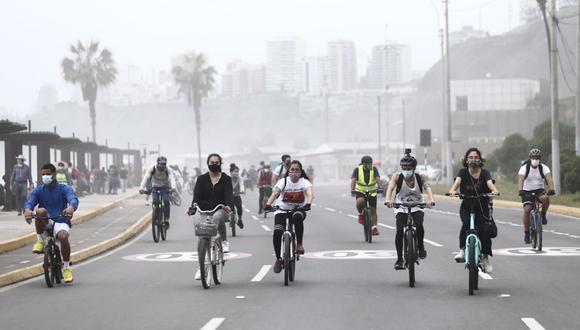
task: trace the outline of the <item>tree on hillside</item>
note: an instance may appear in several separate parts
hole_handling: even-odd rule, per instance
[[[214,67],[209,65],[205,56],[203,53],[190,52],[190,53],[183,55],[181,63],[175,65],[172,69],[174,80],[179,85],[179,92],[185,95],[188,103],[194,110],[197,139],[198,159],[200,169],[202,168],[201,155],[201,143],[200,139],[201,119],[200,112],[203,98],[207,98],[214,89],[216,71]]]
[[[105,48],[99,51],[99,43],[92,40],[86,48],[79,40],[76,45],[71,45],[70,50],[74,57],[70,58],[66,57],[61,62],[63,72],[64,80],[73,84],[80,84],[83,98],[83,100],[89,103],[90,114],[92,130],[92,140],[96,143],[96,111],[95,106],[98,88],[107,86],[111,84],[115,81],[117,73],[111,52]]]
[[[517,172],[521,166],[521,161],[527,159],[528,153],[528,142],[519,132],[506,137],[501,147],[494,151],[493,155],[498,164],[500,172],[505,175],[511,180],[515,180]]]
[[[533,137],[530,141],[530,146],[538,148],[542,151],[542,158],[544,162],[550,161],[551,153],[551,122],[552,121],[548,120],[535,127],[533,133]],[[564,149],[569,145],[574,145],[575,141],[575,131],[574,126],[561,122],[560,125],[560,143],[561,149]],[[563,150],[561,152],[563,155]]]

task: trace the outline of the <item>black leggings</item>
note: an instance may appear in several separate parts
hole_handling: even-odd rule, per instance
[[[237,211],[239,221],[240,219],[241,221],[243,212],[242,207],[242,201],[241,196],[233,196],[233,199],[234,205]]]
[[[396,236],[395,241],[398,259],[401,260],[402,258],[403,232],[405,226],[407,222],[407,213],[396,213]],[[422,211],[417,211],[412,213],[413,220],[416,228],[418,245],[418,249],[424,249],[424,226],[423,228],[424,212]]]
[[[487,233],[479,230],[479,225],[483,219],[483,215],[479,214],[475,214],[475,227],[478,232],[478,235],[481,242],[481,251],[483,254],[492,255],[492,244],[491,239]],[[467,231],[469,230],[470,224],[470,210],[462,208],[460,210],[460,216],[462,223],[462,225],[459,236],[459,245],[461,249],[464,249],[466,244]]]
[[[286,213],[279,213],[275,215],[275,228],[273,234],[273,243],[276,256],[277,260],[281,258],[281,241],[283,233],[286,228],[286,218],[290,215]],[[298,211],[293,213],[290,221],[294,226],[294,230],[296,234],[297,242],[298,244],[302,244],[303,239],[304,227],[303,223],[306,217],[306,213],[304,212]]]

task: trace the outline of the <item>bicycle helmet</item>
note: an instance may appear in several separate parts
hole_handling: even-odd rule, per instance
[[[163,156],[159,156],[157,159],[157,164],[166,164],[167,162],[167,158]]]
[[[367,155],[366,155],[361,158],[361,164],[372,164],[373,162],[373,160],[371,156]]]
[[[400,166],[406,166],[411,165],[414,169],[417,165],[417,161],[415,157],[414,157],[410,154],[411,150],[410,149],[406,149],[405,151],[405,155],[400,161]]]
[[[534,148],[529,151],[529,157],[531,158],[533,156],[537,156],[541,157],[542,156],[541,151],[541,150],[537,148]]]

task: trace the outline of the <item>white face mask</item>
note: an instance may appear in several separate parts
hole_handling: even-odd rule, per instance
[[[540,162],[540,160],[538,159],[532,159],[531,162],[531,166],[535,167],[539,166]]]
[[[45,185],[48,185],[53,181],[52,176],[52,175],[42,175],[42,180]]]

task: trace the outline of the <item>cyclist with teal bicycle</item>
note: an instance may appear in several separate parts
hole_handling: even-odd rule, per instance
[[[473,196],[481,196],[481,198],[463,198],[460,208],[460,217],[462,222],[462,226],[459,235],[459,242],[460,250],[454,258],[457,263],[465,262],[465,249],[467,233],[470,227],[470,213],[473,212],[475,216],[475,227],[478,231],[478,235],[481,242],[481,252],[483,255],[482,264],[483,270],[487,273],[491,273],[493,269],[489,257],[492,256],[492,242],[488,232],[479,229],[482,224],[489,219],[490,211],[490,202],[489,197],[484,195],[491,193],[495,195],[500,195],[493,182],[490,172],[484,169],[483,170],[484,160],[481,155],[481,151],[477,148],[472,147],[467,150],[463,159],[463,168],[458,173],[452,186],[449,191],[449,195],[455,195],[458,187],[462,195]]]
[[[394,174],[389,182],[386,194],[386,201],[385,205],[390,208],[393,207],[392,196],[393,191],[395,191],[395,204],[410,203],[425,203],[422,193],[427,192],[429,202],[425,206],[431,208],[434,204],[433,194],[430,185],[427,181],[427,177],[415,172],[417,164],[417,159],[410,154],[411,150],[406,148],[405,155],[400,161],[401,171]],[[397,259],[394,266],[395,270],[405,270],[403,258],[403,234],[404,228],[407,222],[406,208],[395,208],[396,228],[396,233],[395,242],[397,254]],[[427,255],[424,245],[424,235],[425,233],[423,224],[424,216],[424,211],[418,207],[412,207],[411,212],[416,230],[417,238],[418,255],[420,259],[425,259]]]
[[[356,207],[358,211],[358,223],[364,226],[365,218],[364,211],[366,203],[366,194],[369,193],[369,199],[368,201],[371,208],[371,213],[372,235],[376,236],[380,234],[377,225],[377,212],[376,208],[377,204],[377,192],[383,189],[380,178],[379,172],[375,166],[373,166],[373,160],[371,156],[366,155],[361,158],[361,164],[353,171],[351,179],[351,193],[356,199]]]

